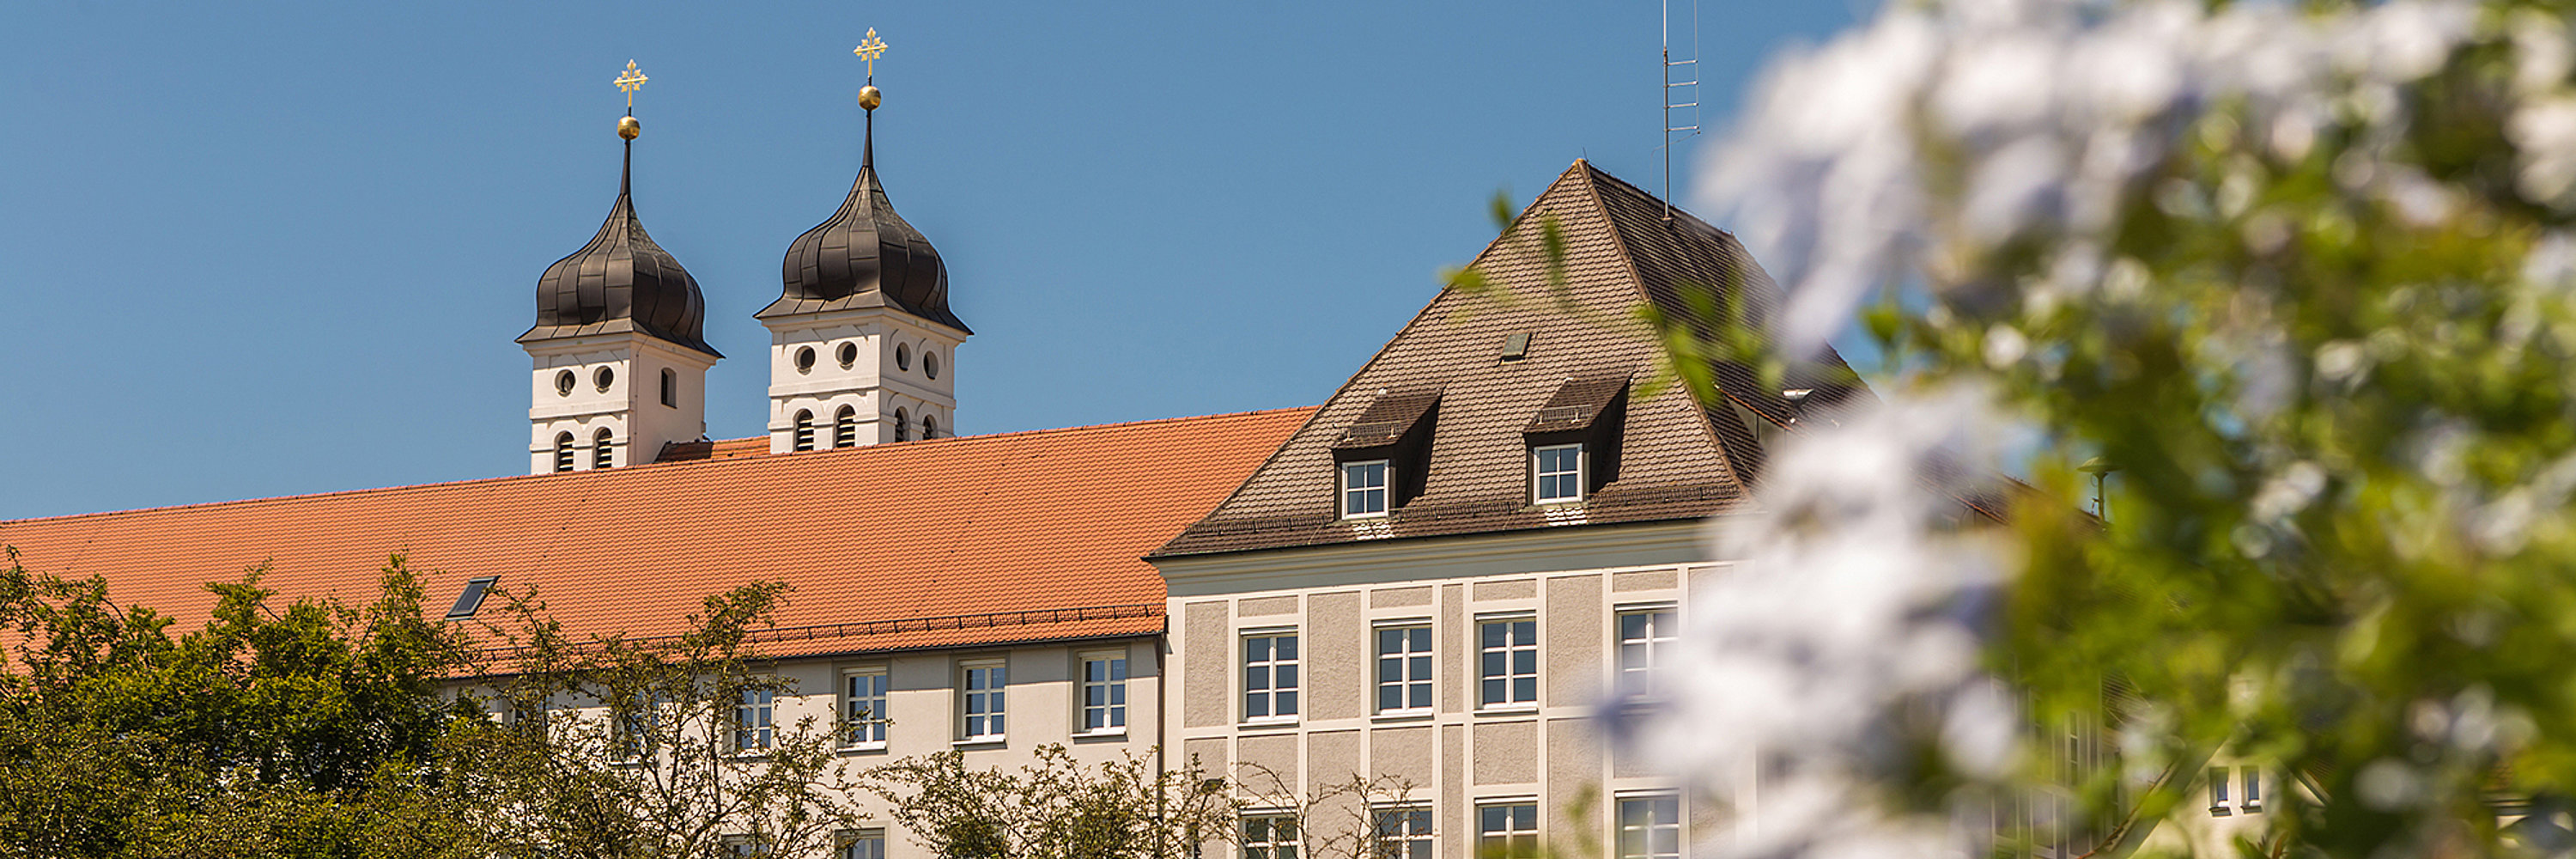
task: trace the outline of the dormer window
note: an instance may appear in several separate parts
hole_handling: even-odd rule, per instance
[[[1584,498],[1583,463],[1583,444],[1576,443],[1540,446],[1532,448],[1532,470],[1534,477],[1534,501],[1538,503],[1556,503],[1580,501]]]
[[[1359,413],[1331,445],[1336,471],[1336,508],[1341,519],[1389,516],[1425,490],[1429,471],[1430,449],[1440,393],[1439,389],[1398,392],[1383,391]]]
[[[1522,430],[1529,453],[1528,464],[1532,504],[1565,504],[1584,501],[1615,479],[1625,413],[1628,378],[1622,376],[1584,379],[1566,378]]]
[[[1380,517],[1386,515],[1388,508],[1388,477],[1390,461],[1381,459],[1368,461],[1344,463],[1340,466],[1341,480],[1341,510],[1343,518]]]

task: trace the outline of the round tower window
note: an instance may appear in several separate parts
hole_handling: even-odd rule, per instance
[[[858,356],[858,346],[854,343],[845,342],[837,349],[837,360],[842,368],[847,369],[853,366]]]
[[[939,358],[937,353],[925,350],[922,357],[923,367],[925,373],[928,378],[934,379],[938,378],[940,370]]]
[[[593,382],[598,391],[607,393],[615,379],[615,374],[612,368],[604,366],[597,369],[593,375]]]
[[[798,349],[794,357],[794,365],[799,372],[808,372],[814,366],[816,359],[815,351],[812,347],[806,346]]]
[[[573,371],[567,369],[559,371],[556,375],[554,384],[559,396],[569,396],[577,382],[577,377]]]
[[[898,370],[910,370],[910,351],[907,345],[898,345],[895,352],[895,362]]]

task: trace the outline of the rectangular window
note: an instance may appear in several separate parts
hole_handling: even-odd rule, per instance
[[[1387,486],[1389,461],[1385,460],[1348,463],[1341,466],[1342,515],[1346,518],[1381,516],[1386,513],[1388,497]]]
[[[886,859],[884,830],[870,829],[847,833],[843,836],[841,849],[839,853],[840,859]]]
[[[1426,806],[1396,806],[1376,809],[1374,813],[1374,839],[1376,847],[1375,859],[1433,859],[1433,851],[1431,809]]]
[[[749,688],[742,691],[735,710],[734,725],[734,747],[737,752],[747,753],[762,752],[771,748],[774,736],[774,691],[766,688]]]
[[[1583,491],[1582,470],[1582,444],[1567,444],[1536,447],[1532,449],[1535,484],[1535,501],[1543,503],[1581,500]]]
[[[1378,628],[1378,708],[1379,713],[1432,710],[1432,646],[1431,629],[1427,625]]]
[[[1082,662],[1082,715],[1081,728],[1082,732],[1122,733],[1126,727],[1128,660],[1124,653],[1105,652],[1084,655]]]
[[[1299,667],[1298,636],[1294,633],[1274,633],[1249,636],[1244,639],[1245,681],[1245,721],[1257,721],[1293,719],[1298,713]]]
[[[1537,808],[1536,803],[1502,803],[1479,806],[1478,811],[1478,831],[1476,855],[1480,857],[1534,857],[1538,855]]]
[[[2242,796],[2241,809],[2248,814],[2262,811],[2262,775],[2259,767],[2240,767],[2242,782]]]
[[[1501,707],[1536,704],[1538,654],[1534,618],[1485,619],[1479,623],[1479,647],[1480,707]]]
[[[848,671],[843,676],[841,713],[842,725],[842,746],[852,748],[882,748],[886,742],[889,675],[884,667],[872,667]]]
[[[1622,859],[1679,859],[1681,838],[1678,797],[1666,796],[1623,798],[1618,802],[1618,856]]]
[[[2211,767],[2207,773],[2210,790],[2210,798],[2209,811],[2212,816],[2227,816],[2233,813],[2229,805],[2229,789],[2230,772],[2228,767]]]
[[[764,843],[749,835],[735,835],[722,837],[722,855],[734,859],[745,859],[767,855],[769,851]]]
[[[1622,612],[1617,617],[1619,682],[1621,694],[1631,697],[1652,697],[1658,694],[1657,679],[1661,665],[1670,658],[1678,631],[1675,613],[1671,608]]]
[[[633,762],[645,758],[655,750],[655,735],[658,724],[658,710],[656,699],[640,693],[623,698],[611,711],[611,746],[617,762]]]
[[[1300,851],[1299,830],[1296,817],[1288,815],[1264,815],[1254,814],[1243,817],[1242,859],[1298,859]]]
[[[968,662],[961,665],[962,681],[959,688],[963,698],[961,709],[962,716],[961,739],[972,741],[1001,740],[1005,734],[1007,670],[1002,660]]]

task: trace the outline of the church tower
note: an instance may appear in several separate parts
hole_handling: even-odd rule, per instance
[[[755,315],[772,333],[769,429],[773,454],[948,436],[954,434],[956,347],[973,332],[947,308],[947,271],[927,239],[894,212],[873,165],[873,112],[881,104],[882,94],[871,84],[861,90],[859,101],[868,116],[858,177],[838,212],[791,243],[783,261],[783,296]],[[860,55],[873,60],[869,47],[882,48],[872,29]]]
[[[603,225],[588,245],[549,266],[538,282],[536,324],[517,339],[532,358],[530,473],[588,470],[651,463],[667,444],[704,437],[705,373],[722,356],[703,341],[704,299],[693,277],[649,236],[634,211],[631,196],[632,145],[641,128],[631,111],[632,93],[645,79],[631,62],[617,84],[629,93],[629,113],[618,126],[626,151],[619,192]]]

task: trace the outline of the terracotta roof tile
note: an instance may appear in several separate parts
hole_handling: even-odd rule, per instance
[[[754,456],[1,522],[0,543],[18,548],[27,568],[73,577],[102,576],[120,604],[152,606],[192,628],[213,605],[203,582],[236,580],[247,567],[268,564],[266,584],[287,597],[328,594],[356,604],[372,600],[379,569],[391,553],[404,552],[426,588],[431,611],[442,614],[468,578],[496,575],[504,588],[532,587],[575,637],[619,632],[636,637],[675,633],[703,596],[756,580],[784,580],[795,587],[778,616],[773,653],[831,652],[1152,633],[1161,629],[1162,580],[1140,558],[1211,507],[1314,410],[1279,410],[913,442],[774,456]],[[750,439],[715,443],[749,450]]]

